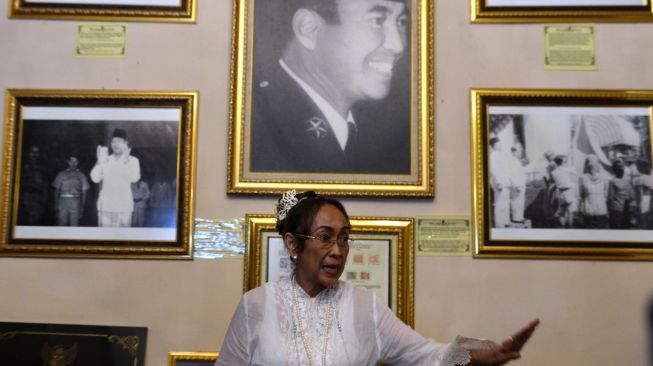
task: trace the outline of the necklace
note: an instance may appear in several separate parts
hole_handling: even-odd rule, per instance
[[[310,345],[309,345],[304,332],[303,326],[299,312],[299,308],[297,290],[297,284],[293,282],[293,306],[295,314],[297,321],[297,328],[299,328],[300,337],[301,337],[305,352],[309,362],[309,366],[315,366],[312,354]],[[322,366],[326,366],[326,357],[330,331],[332,316],[333,318],[333,304],[332,299],[329,299],[326,318],[327,318],[326,331],[324,346],[322,352]]]

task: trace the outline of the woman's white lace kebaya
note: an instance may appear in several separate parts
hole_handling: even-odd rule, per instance
[[[341,282],[320,292],[317,296],[311,297],[300,288],[291,277],[268,283],[245,294],[238,307],[228,330],[216,365],[220,366],[243,365],[258,366],[269,365],[292,366],[354,365],[374,366],[380,361],[384,363],[417,366],[445,366],[464,365],[469,362],[469,352],[456,342],[443,344],[422,337],[396,317],[388,307],[386,299],[380,299],[371,291]]]
[[[299,302],[297,292],[298,285],[293,280],[293,306],[295,315],[295,319],[297,323],[295,327],[296,332],[298,329],[310,366],[314,366],[315,365],[311,350],[311,344],[307,339],[301,319],[299,308]],[[322,354],[322,366],[326,366],[326,361],[327,349],[329,342],[329,338],[333,314],[333,300],[329,298],[326,316],[326,331],[324,344]]]

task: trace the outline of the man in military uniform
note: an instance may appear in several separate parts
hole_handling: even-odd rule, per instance
[[[27,162],[23,165],[20,176],[20,193],[18,217],[18,225],[43,225],[42,219],[45,212],[47,197],[47,176],[46,171],[40,163],[40,148],[34,144],[28,147],[28,157]]]
[[[384,100],[390,93],[395,67],[404,52],[407,40],[408,19],[405,1],[389,0],[274,0],[287,14],[292,32],[279,58],[266,59],[262,56],[254,70],[251,125],[250,169],[254,172],[382,173],[409,174],[410,166],[410,108],[404,108],[399,122],[393,115],[383,114],[369,119],[380,106],[366,106],[367,112],[356,109],[359,102]],[[271,8],[256,9],[263,23]],[[398,79],[410,79],[409,69],[405,67]],[[404,89],[398,99],[410,100],[409,92]],[[407,103],[396,102],[396,109]],[[274,7],[266,3],[260,6]]]
[[[67,160],[67,168],[59,172],[52,184],[55,190],[55,194],[54,201],[58,226],[79,226],[79,222],[83,215],[86,200],[87,192],[90,187],[88,180],[85,174],[78,168],[79,162],[78,158],[72,153]]]

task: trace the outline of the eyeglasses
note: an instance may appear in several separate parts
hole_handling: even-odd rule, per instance
[[[347,248],[354,243],[354,239],[347,236],[344,236],[333,238],[329,235],[324,234],[324,235],[315,236],[299,234],[293,234],[294,236],[307,239],[314,239],[318,241],[323,249],[326,249],[332,247],[334,243],[338,243],[341,248]]]

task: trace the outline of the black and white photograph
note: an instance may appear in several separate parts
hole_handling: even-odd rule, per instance
[[[376,0],[339,2],[321,1],[277,1],[257,1],[255,19],[260,35],[255,39],[252,97],[250,165],[252,172],[346,173],[406,174],[410,172],[410,52],[409,48],[410,12],[405,1]]]
[[[137,21],[194,23],[196,19],[196,0],[11,0],[9,18],[71,19],[98,20],[111,21],[124,20]]]
[[[556,6],[567,6],[565,7],[574,6],[635,6],[644,4],[641,0],[485,0],[485,3],[489,6],[509,6],[513,7],[522,6],[547,6],[551,7]]]
[[[417,10],[416,2],[407,0],[360,0],[343,2],[306,0],[298,1],[256,1],[251,15],[252,35],[246,38],[253,51],[234,49],[235,53],[251,60],[251,68],[244,69],[245,106],[240,119],[232,120],[231,165],[239,171],[231,171],[232,193],[241,193],[236,183],[278,182],[273,188],[284,189],[280,184],[298,182],[326,183],[328,188],[341,189],[335,182],[354,184],[385,184],[384,190],[393,191],[387,184],[420,185],[429,180],[431,143],[425,144],[421,134],[428,133],[430,115],[417,114],[418,106],[426,103],[428,95],[419,92],[418,85],[426,81],[428,71],[419,69],[418,40],[427,35],[417,33],[417,23],[427,21]],[[232,101],[241,97],[238,88],[233,88]],[[235,141],[240,135],[242,142]]]
[[[183,172],[192,168],[181,166],[188,146],[184,143],[191,120],[186,122],[184,107],[177,102],[164,106],[139,106],[132,101],[132,106],[81,106],[23,105],[13,126],[18,137],[15,146],[11,208],[6,215],[8,244],[30,242],[66,241],[73,245],[95,241],[100,245],[126,245],[119,242],[138,242],[146,247],[148,242],[159,242],[171,247],[183,240],[181,234],[188,218],[185,208],[190,204],[187,199],[191,182],[185,181]]]
[[[598,21],[621,22],[630,22],[645,21],[650,22],[653,17],[653,5],[650,1],[638,0],[472,0],[471,21],[481,23],[521,23],[538,22],[561,23]]]
[[[485,96],[482,91],[476,91],[477,110],[486,113],[476,116],[475,150],[483,155],[483,166],[475,165],[476,192],[483,200],[483,207],[475,205],[477,214],[483,212],[482,224],[485,228],[483,237],[477,239],[498,245],[531,246],[560,246],[570,248],[579,246],[603,248],[632,245],[643,246],[650,245],[653,232],[652,198],[653,189],[650,105],[638,101],[629,101],[625,93],[618,99],[618,92],[607,102],[600,100],[588,104],[592,92],[566,92],[570,96],[565,102],[553,101],[542,93],[539,99],[536,91],[530,91],[533,96],[505,98],[504,102],[493,96]],[[483,178],[483,192],[478,191]]]
[[[650,122],[647,108],[580,108],[490,107],[490,173],[492,189],[492,227],[496,229],[511,228],[641,230],[652,230],[651,211],[651,191],[653,187],[653,178],[651,172]]]

